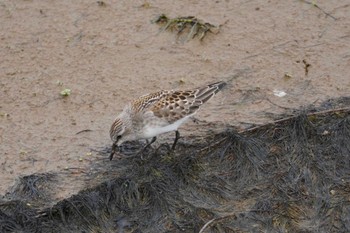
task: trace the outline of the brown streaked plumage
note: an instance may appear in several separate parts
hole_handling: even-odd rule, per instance
[[[123,142],[135,140],[152,138],[152,142],[147,145],[148,146],[156,140],[156,136],[163,133],[171,131],[176,131],[176,137],[172,148],[174,149],[179,136],[178,127],[191,116],[194,115],[201,106],[210,99],[226,85],[226,83],[221,81],[198,88],[183,91],[179,90],[175,90],[161,91],[142,96],[130,103],[126,105],[122,113],[114,121],[110,129],[110,136],[114,144],[110,159],[112,159],[114,152],[116,146],[120,146]]]

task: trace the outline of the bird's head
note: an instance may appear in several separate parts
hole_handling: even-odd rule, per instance
[[[127,141],[131,141],[136,139],[136,138],[132,132],[131,130],[131,126],[128,124],[126,123],[129,121],[125,121],[122,116],[120,116],[116,118],[112,125],[110,129],[110,138],[112,139],[113,143],[119,146],[124,142]]]
[[[119,146],[124,142],[123,137],[124,134],[126,130],[125,131],[125,126],[120,118],[116,118],[112,125],[110,129],[110,137],[113,142]]]

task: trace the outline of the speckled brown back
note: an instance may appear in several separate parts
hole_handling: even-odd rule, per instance
[[[132,102],[132,107],[133,111],[138,112],[140,112],[146,109],[156,102],[165,97],[169,92],[170,91],[161,91],[157,92],[145,95],[140,97]]]
[[[179,91],[170,91],[166,94],[164,93],[162,97],[149,108],[154,114],[155,116],[165,118],[170,124],[184,117],[195,113],[199,109],[201,105],[208,101],[211,98],[227,84],[223,82],[217,82],[204,87],[193,89],[195,90]]]

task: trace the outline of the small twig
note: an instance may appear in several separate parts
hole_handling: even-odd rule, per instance
[[[199,233],[203,233],[204,231],[207,227],[208,226],[214,221],[217,219],[212,219],[206,223],[201,229],[199,232]]]
[[[278,107],[281,108],[285,109],[286,110],[292,110],[290,109],[294,110],[295,110],[295,109],[287,107],[282,106],[277,104],[273,102],[268,98],[266,98],[267,101],[273,105]]]
[[[83,130],[82,130],[76,133],[76,135],[77,135],[84,132],[89,132],[93,130],[87,129]]]
[[[227,218],[234,216],[236,216],[236,214],[232,214],[230,215],[225,216],[221,217],[212,219],[205,224],[201,229],[199,232],[199,233],[203,233],[206,228],[214,222],[216,221],[220,221]]]
[[[227,136],[226,136],[221,139],[217,141],[212,144],[208,145],[208,146],[203,148],[200,150],[199,151],[201,152],[205,150],[209,149],[209,148],[221,143],[222,142],[227,139]]]
[[[310,64],[304,59],[302,61],[304,65],[305,75],[306,77],[308,75],[310,66],[312,65]]]
[[[298,116],[290,116],[292,117],[288,117],[277,120],[272,122],[268,122],[268,123],[257,126],[247,129],[246,129],[239,131],[239,133],[243,133],[250,132],[263,127],[273,124],[275,124],[287,121],[297,117]],[[313,116],[325,114],[335,112],[350,112],[350,107],[347,107],[345,108],[331,109],[323,111],[316,112],[307,114],[307,116]]]
[[[329,13],[324,10],[317,5],[314,1],[312,2],[305,0],[299,0],[307,4],[309,4],[317,8],[322,11],[325,15],[331,17],[332,19],[337,20],[337,18],[333,16]]]

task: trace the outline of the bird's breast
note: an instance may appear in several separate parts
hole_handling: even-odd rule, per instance
[[[187,116],[185,117],[180,119],[170,124],[168,123],[164,123],[164,121],[161,121],[157,122],[157,120],[151,121],[145,124],[144,128],[143,129],[145,138],[151,138],[164,133],[177,130],[179,126],[187,120],[191,116]]]

